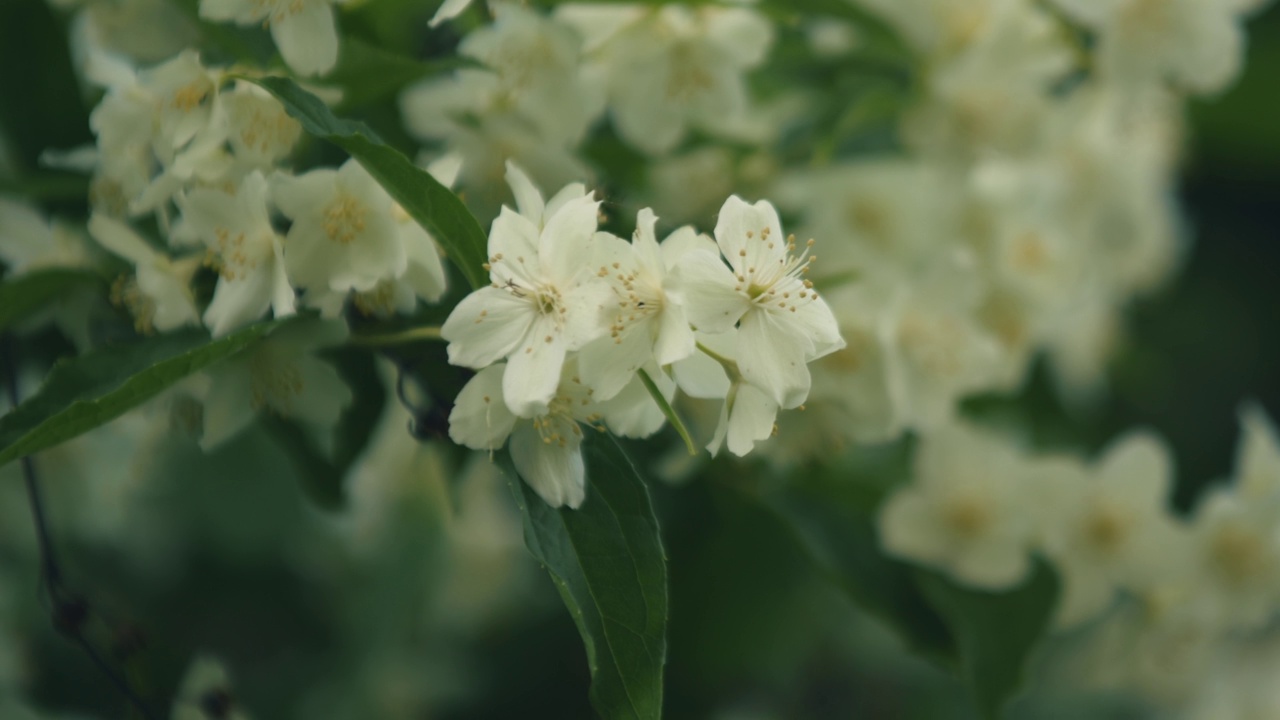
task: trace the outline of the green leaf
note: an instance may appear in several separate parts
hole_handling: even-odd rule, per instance
[[[0,331],[6,330],[68,293],[80,288],[92,288],[101,289],[104,284],[102,279],[95,274],[86,271],[62,269],[50,269],[32,272],[0,283]]]
[[[1058,597],[1059,581],[1053,569],[1043,561],[1038,561],[1030,578],[1023,585],[1010,591],[994,593],[963,588],[934,572],[920,571],[918,577],[920,586],[932,605],[947,619],[958,642],[962,671],[981,716],[995,720],[1000,717],[1003,707],[1021,686],[1028,658],[1048,629]]]
[[[106,347],[60,362],[53,367],[38,392],[0,419],[0,466],[68,440],[111,421],[194,373],[240,351],[287,320],[257,323],[213,342],[204,330],[193,329],[147,338],[134,343]]]
[[[641,720],[661,718],[668,604],[666,557],[647,488],[621,447],[610,437],[584,443],[588,484],[586,500],[579,510],[550,508],[514,471],[508,459],[505,463],[507,480],[523,513],[526,546],[548,570],[584,641],[592,677],[591,700],[596,710],[607,720],[630,718]]]
[[[484,287],[489,281],[484,265],[487,259],[487,237],[475,218],[457,196],[397,150],[385,144],[364,124],[336,117],[322,101],[286,78],[267,77],[263,78],[244,78],[261,86],[281,101],[290,115],[299,121],[307,132],[339,146],[355,158],[422,227],[431,233],[449,257],[460,269],[473,288]]]
[[[785,494],[771,499],[770,504],[779,521],[788,524],[819,569],[858,606],[886,623],[911,651],[945,666],[953,666],[957,655],[956,641],[947,623],[922,593],[915,579],[912,566],[887,556],[881,551],[874,521],[875,508],[822,494],[810,488],[794,488]],[[861,479],[844,478],[847,484],[856,485]]]

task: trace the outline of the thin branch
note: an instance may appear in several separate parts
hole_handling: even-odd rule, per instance
[[[83,629],[89,614],[89,606],[82,597],[67,588],[53,545],[38,477],[32,456],[25,456],[20,460],[37,538],[41,572],[41,585],[50,600],[53,625],[60,633],[65,635],[84,650],[94,664],[129,702],[145,720],[159,720],[160,716],[154,713],[123,677],[110,666],[84,636]],[[6,334],[0,340],[0,353],[7,371],[6,385],[11,404],[16,409],[21,399],[18,383],[17,355],[14,351],[12,338]]]

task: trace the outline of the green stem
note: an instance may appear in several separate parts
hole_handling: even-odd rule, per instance
[[[641,369],[637,371],[640,379],[667,419],[683,440],[691,456],[696,456],[698,451],[688,430],[681,419],[652,379],[645,370]]]
[[[441,328],[433,326],[423,326],[399,332],[386,334],[354,335],[350,338],[353,344],[374,347],[382,347],[409,344],[422,341],[442,341]]]
[[[696,342],[697,349],[723,366],[731,381],[735,381],[741,376],[736,361],[730,359],[723,356],[707,347],[700,342]]]

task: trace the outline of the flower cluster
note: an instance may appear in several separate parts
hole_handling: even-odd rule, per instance
[[[437,301],[446,289],[446,277],[435,242],[356,161],[294,175],[286,163],[302,131],[277,100],[258,87],[203,64],[190,49],[157,65],[138,69],[126,58],[102,46],[88,45],[85,64],[87,77],[103,87],[103,98],[90,117],[98,144],[53,158],[55,162],[81,167],[93,173],[88,234],[102,247],[134,267],[116,282],[112,299],[131,313],[138,331],[151,334],[202,323],[217,338],[270,315],[280,319],[310,307],[333,320],[349,301],[360,313],[377,316],[413,312],[419,300]],[[245,426],[259,408],[330,428],[352,396],[333,369],[309,355],[315,349],[345,340],[343,324],[308,322],[270,339],[248,364],[229,363],[214,370],[203,423],[205,447],[215,446]],[[441,179],[450,183],[458,165],[447,158],[430,169]],[[16,270],[48,263],[34,252],[22,252]],[[210,298],[201,297],[196,289],[209,274],[217,278]],[[23,240],[32,245],[50,231],[32,227]],[[159,238],[138,231],[154,219]],[[88,262],[63,256],[59,265]]]
[[[1199,668],[1186,662],[1172,678],[1143,676],[1166,650],[1156,639],[1180,636],[1195,639],[1194,655],[1200,658],[1243,650],[1233,644],[1241,632],[1258,632],[1280,615],[1280,434],[1259,407],[1246,405],[1241,413],[1242,433],[1233,480],[1209,492],[1185,520],[1169,507],[1174,468],[1165,445],[1150,433],[1134,432],[1116,441],[1090,464],[1075,455],[1026,453],[998,435],[958,423],[926,436],[915,459],[914,481],[888,498],[880,516],[881,539],[887,552],[941,569],[964,584],[991,590],[1009,589],[1025,580],[1035,552],[1052,562],[1063,584],[1055,620],[1060,629],[1086,625],[1118,606],[1130,646],[1108,653],[1109,662],[1128,662],[1134,667],[1115,673],[1163,695]]]
[[[723,399],[720,423],[709,448],[714,454],[727,437],[729,450],[740,456],[772,434],[777,410],[799,407],[809,394],[810,379],[807,364],[844,346],[830,310],[805,276],[813,260],[806,249],[798,254],[794,236],[784,236],[775,210],[766,200],[750,205],[734,195],[722,207],[713,240],[686,225],[659,242],[655,233],[657,218],[650,209],[640,210],[632,243],[598,229],[599,202],[580,184],[569,185],[547,201],[519,167],[509,163],[507,175],[518,209],[504,208],[494,221],[488,244],[490,284],[461,300],[441,329],[452,363],[480,370],[459,395],[449,420],[452,439],[473,449],[496,450],[508,442],[517,470],[549,504],[578,507],[585,498],[585,474],[580,448],[585,423],[624,437],[648,437],[660,428],[665,417],[654,393],[669,405],[678,386],[693,397]]]

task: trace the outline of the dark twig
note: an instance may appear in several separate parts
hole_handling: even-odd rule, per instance
[[[84,628],[90,614],[90,607],[83,597],[67,588],[52,542],[38,477],[33,459],[28,455],[20,460],[37,538],[41,572],[41,585],[50,600],[52,621],[55,628],[84,650],[90,659],[145,720],[159,720],[160,716],[151,711],[146,703],[121,675],[112,668],[85,637]],[[7,389],[11,405],[16,408],[21,398],[18,383],[17,357],[10,336],[0,337],[0,349],[7,372]]]

